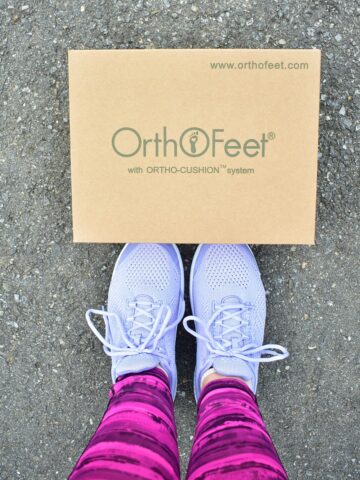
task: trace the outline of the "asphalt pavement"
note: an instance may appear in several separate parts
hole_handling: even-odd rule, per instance
[[[343,480],[360,478],[359,379],[359,208],[360,6],[357,0],[213,1],[66,1],[42,0],[25,2],[0,0],[0,431],[0,480],[44,480],[65,479],[103,414],[111,381],[109,361],[85,324],[84,313],[87,308],[104,304],[112,269],[121,245],[72,244],[67,66],[67,49],[154,48],[322,48],[322,63],[317,228],[316,246],[254,246],[267,292],[268,308],[266,339],[287,346],[291,354],[290,360],[261,368],[258,398],[264,417],[291,480]],[[194,431],[195,411],[192,389],[194,358],[194,340],[180,328],[178,339],[179,388],[176,409],[182,467],[185,471]],[[188,272],[195,245],[179,245]]]

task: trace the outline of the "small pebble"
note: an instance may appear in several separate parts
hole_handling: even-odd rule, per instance
[[[193,12],[197,12],[198,11],[198,7],[196,5],[192,5],[191,8],[191,9]]]
[[[341,119],[341,122],[344,127],[348,129],[351,129],[352,125],[352,121],[348,118],[344,117],[346,118]]]
[[[11,326],[16,329],[20,328],[19,327],[17,322],[14,321],[5,322],[7,323],[7,325]]]
[[[338,34],[335,36],[335,40],[338,42],[340,42],[342,39],[342,35],[340,34]]]
[[[346,114],[346,110],[344,106],[343,105],[339,111],[339,114],[343,116],[347,115]]]
[[[287,43],[285,39],[281,39],[278,41],[279,45],[285,45]]]
[[[10,292],[11,290],[11,286],[7,283],[4,282],[2,285],[3,290],[6,292]]]

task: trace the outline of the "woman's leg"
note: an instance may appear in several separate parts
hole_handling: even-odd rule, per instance
[[[180,478],[176,431],[172,399],[167,376],[162,370],[156,368],[146,372],[120,376],[110,391],[110,399],[108,407],[100,424],[85,450],[79,459],[68,480],[76,480],[174,480]]]
[[[258,366],[261,361],[267,362],[287,358],[288,351],[280,345],[263,345],[266,310],[265,291],[255,259],[248,245],[201,245],[196,252],[192,265],[190,279],[190,293],[193,315],[184,319],[184,327],[197,338],[197,359],[195,373],[195,396],[198,401],[198,421],[192,454],[188,472],[188,480],[283,480],[287,477],[266,429],[257,405],[255,395],[258,379]],[[190,329],[188,323],[191,319],[195,322],[195,330]]]
[[[187,476],[188,480],[200,479],[205,480],[233,480],[237,479],[246,480],[287,480],[287,476],[268,433],[260,413],[254,393],[242,380],[223,378],[208,383],[203,389],[200,396],[198,406],[198,416],[195,437]]]
[[[86,314],[87,321],[91,329],[104,346],[104,350],[112,359],[112,376],[114,384],[111,390],[108,408],[96,432],[70,475],[70,480],[175,480],[179,478],[179,463],[173,407],[173,398],[176,392],[177,376],[175,360],[175,348],[176,330],[184,310],[184,282],[183,267],[177,246],[169,244],[126,244],[116,262],[110,285],[107,305],[108,311],[90,309]],[[105,337],[98,331],[93,321],[93,316],[102,316],[105,323]]]

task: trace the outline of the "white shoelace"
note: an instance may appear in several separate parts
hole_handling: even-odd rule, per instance
[[[271,362],[287,358],[289,354],[285,348],[279,345],[271,344],[257,346],[253,343],[249,343],[245,344],[241,347],[232,348],[232,342],[225,337],[230,333],[235,333],[241,339],[246,340],[248,337],[243,333],[242,329],[249,325],[249,321],[242,317],[243,312],[253,309],[252,306],[239,303],[230,304],[217,305],[215,311],[208,321],[206,321],[196,316],[188,316],[183,320],[183,324],[186,331],[195,337],[204,341],[210,353],[214,356],[220,356],[235,357],[247,361],[256,363],[263,362]],[[202,335],[188,326],[190,320],[201,324],[204,329],[205,335]],[[215,322],[223,328],[222,334],[218,335],[214,335],[211,331],[211,325]],[[232,325],[224,323],[231,319],[236,319],[239,323]],[[261,355],[269,355],[268,357],[262,358]],[[260,354],[260,357],[253,357],[258,354]]]
[[[131,330],[126,331],[122,320],[116,313],[110,312],[104,310],[90,309],[86,312],[86,320],[91,330],[103,345],[104,352],[111,357],[116,356],[123,356],[136,355],[142,353],[153,354],[156,350],[156,356],[162,357],[166,361],[167,355],[161,352],[158,344],[163,335],[177,326],[178,322],[168,325],[171,318],[171,308],[167,305],[162,305],[148,301],[134,301],[129,303],[130,307],[134,308],[134,314],[126,319],[132,322]],[[109,322],[111,318],[115,320],[116,326],[119,330],[120,334],[126,345],[125,347],[120,347],[114,344]],[[92,315],[98,315],[102,317],[105,325],[105,338],[95,326],[92,320]],[[136,337],[140,330],[149,332],[146,338],[138,345],[135,344],[131,337]],[[137,320],[139,316],[149,320],[146,322]]]

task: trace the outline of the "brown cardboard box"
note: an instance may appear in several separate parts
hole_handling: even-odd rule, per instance
[[[314,244],[315,224],[317,156],[320,68],[320,50],[94,50],[96,51],[69,51],[69,69],[73,214],[74,242],[132,242]]]

